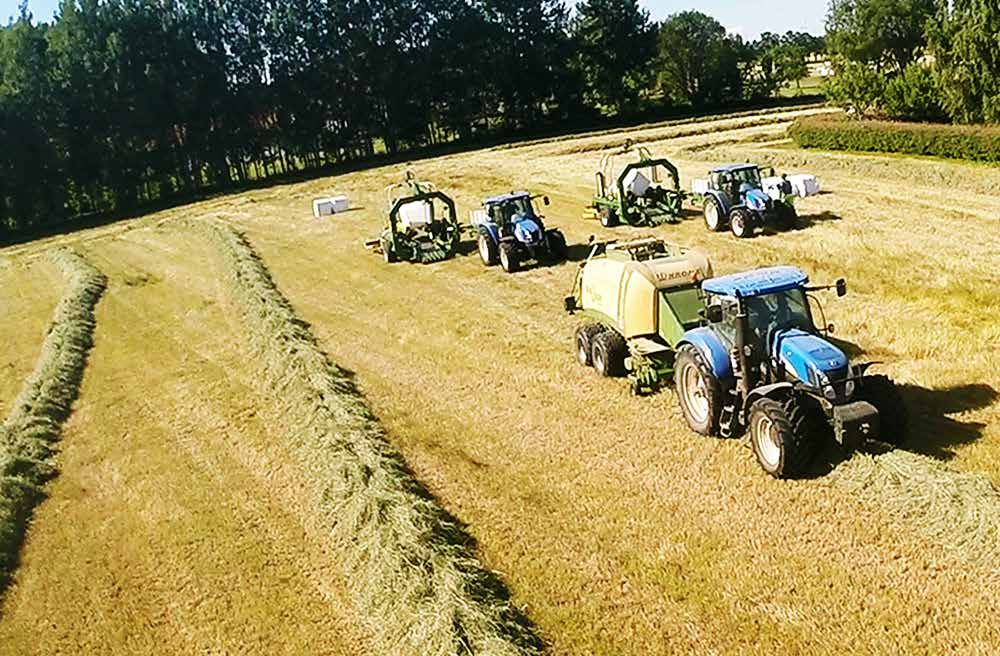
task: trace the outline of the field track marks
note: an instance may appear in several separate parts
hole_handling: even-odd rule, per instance
[[[447,656],[454,653],[534,654],[542,645],[520,613],[509,602],[501,581],[477,563],[468,534],[439,508],[411,476],[405,463],[386,441],[383,432],[347,373],[331,363],[317,345],[308,325],[301,321],[273,282],[265,266],[243,237],[222,222],[191,225],[217,243],[229,272],[231,290],[245,320],[253,359],[260,366],[262,389],[274,392],[292,441],[310,475],[317,513],[328,522],[332,541],[344,555],[356,604],[365,611],[382,652]]]
[[[56,266],[47,258],[39,258],[29,263],[17,260],[0,269],[0,310],[4,319],[0,323],[0,342],[3,346],[0,352],[0,418],[6,416],[14,399],[28,374],[34,367],[55,308],[65,284]]]
[[[5,591],[17,564],[19,551],[35,505],[45,496],[43,485],[57,473],[53,462],[54,444],[61,436],[64,421],[68,418],[77,397],[93,338],[95,323],[95,307],[104,292],[107,279],[78,253],[58,249],[50,254],[65,278],[64,290],[55,310],[33,371],[28,375],[6,418],[0,426],[0,596]]]
[[[213,292],[212,253],[197,240],[153,231],[138,238],[93,244],[93,257],[109,270],[112,288],[100,310],[101,327],[80,406],[68,429],[73,433],[61,458],[66,476],[55,482],[51,499],[40,508],[21,574],[0,620],[0,643],[22,651],[30,643],[41,653],[304,653],[364,654],[367,636],[355,626],[353,609],[340,597],[338,569],[322,543],[313,538],[286,499],[294,497],[300,481],[285,478],[286,465],[269,445],[279,441],[254,414],[255,396],[225,373],[243,366],[244,357]]]

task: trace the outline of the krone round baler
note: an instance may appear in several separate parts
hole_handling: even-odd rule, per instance
[[[579,270],[573,294],[565,299],[566,310],[572,313],[580,312],[589,320],[577,328],[575,339],[577,357],[581,364],[594,367],[607,377],[628,375],[635,393],[652,392],[673,375],[674,349],[686,331],[702,324],[704,306],[699,288],[701,281],[713,275],[708,257],[701,251],[688,249],[653,238],[595,244],[589,257]]]

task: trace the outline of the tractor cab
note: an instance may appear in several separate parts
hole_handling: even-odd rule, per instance
[[[490,197],[483,200],[483,209],[471,212],[471,229],[476,233],[480,256],[486,267],[499,262],[504,270],[510,272],[518,269],[523,262],[530,260],[556,262],[566,257],[566,241],[558,229],[546,229],[543,217],[536,209],[536,201],[540,198],[545,206],[549,204],[548,196],[534,196],[526,191],[513,191],[506,194]]]

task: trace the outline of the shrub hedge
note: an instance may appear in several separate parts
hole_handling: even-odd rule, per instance
[[[840,115],[818,115],[799,118],[789,128],[788,134],[800,147],[809,148],[922,155],[983,162],[1000,162],[1000,126],[946,125],[942,124],[912,123],[872,120],[853,120]]]

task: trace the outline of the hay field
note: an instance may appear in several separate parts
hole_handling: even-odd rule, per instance
[[[553,654],[779,653],[993,653],[1000,649],[1000,583],[996,485],[1000,479],[1000,172],[986,167],[904,158],[799,152],[788,144],[773,113],[758,124],[742,119],[592,136],[482,151],[415,163],[414,170],[453,195],[463,216],[486,194],[524,186],[552,197],[547,217],[577,245],[603,228],[580,219],[601,147],[639,139],[678,163],[685,186],[712,163],[750,158],[819,175],[827,193],[801,202],[803,228],[744,241],[706,231],[699,217],[652,232],[709,251],[719,272],[782,262],[803,266],[818,282],[846,275],[852,292],[824,304],[838,334],[900,381],[913,414],[915,454],[832,461],[807,481],[777,482],[766,477],[738,443],[701,438],[687,430],[671,392],[634,399],[621,381],[604,380],[577,365],[570,346],[574,320],[560,312],[576,263],[507,274],[483,267],[473,253],[431,266],[386,265],[360,247],[382,225],[382,188],[403,175],[398,166],[218,198],[121,224],[0,252],[9,264],[19,266],[56,244],[73,243],[112,280],[98,311],[96,342],[79,400],[62,438],[59,477],[36,512],[15,583],[0,612],[0,652],[93,651],[367,653],[371,638],[348,597],[342,567],[304,511],[303,481],[268,399],[256,392],[243,329],[225,291],[217,252],[181,220],[223,219],[245,231],[280,288],[334,362],[352,371],[390,438],[441,505],[468,526],[481,561],[498,572]],[[310,219],[310,198],[334,191],[347,192],[362,209],[320,222]],[[616,236],[650,232],[617,227]],[[21,337],[17,352],[38,348]]]

